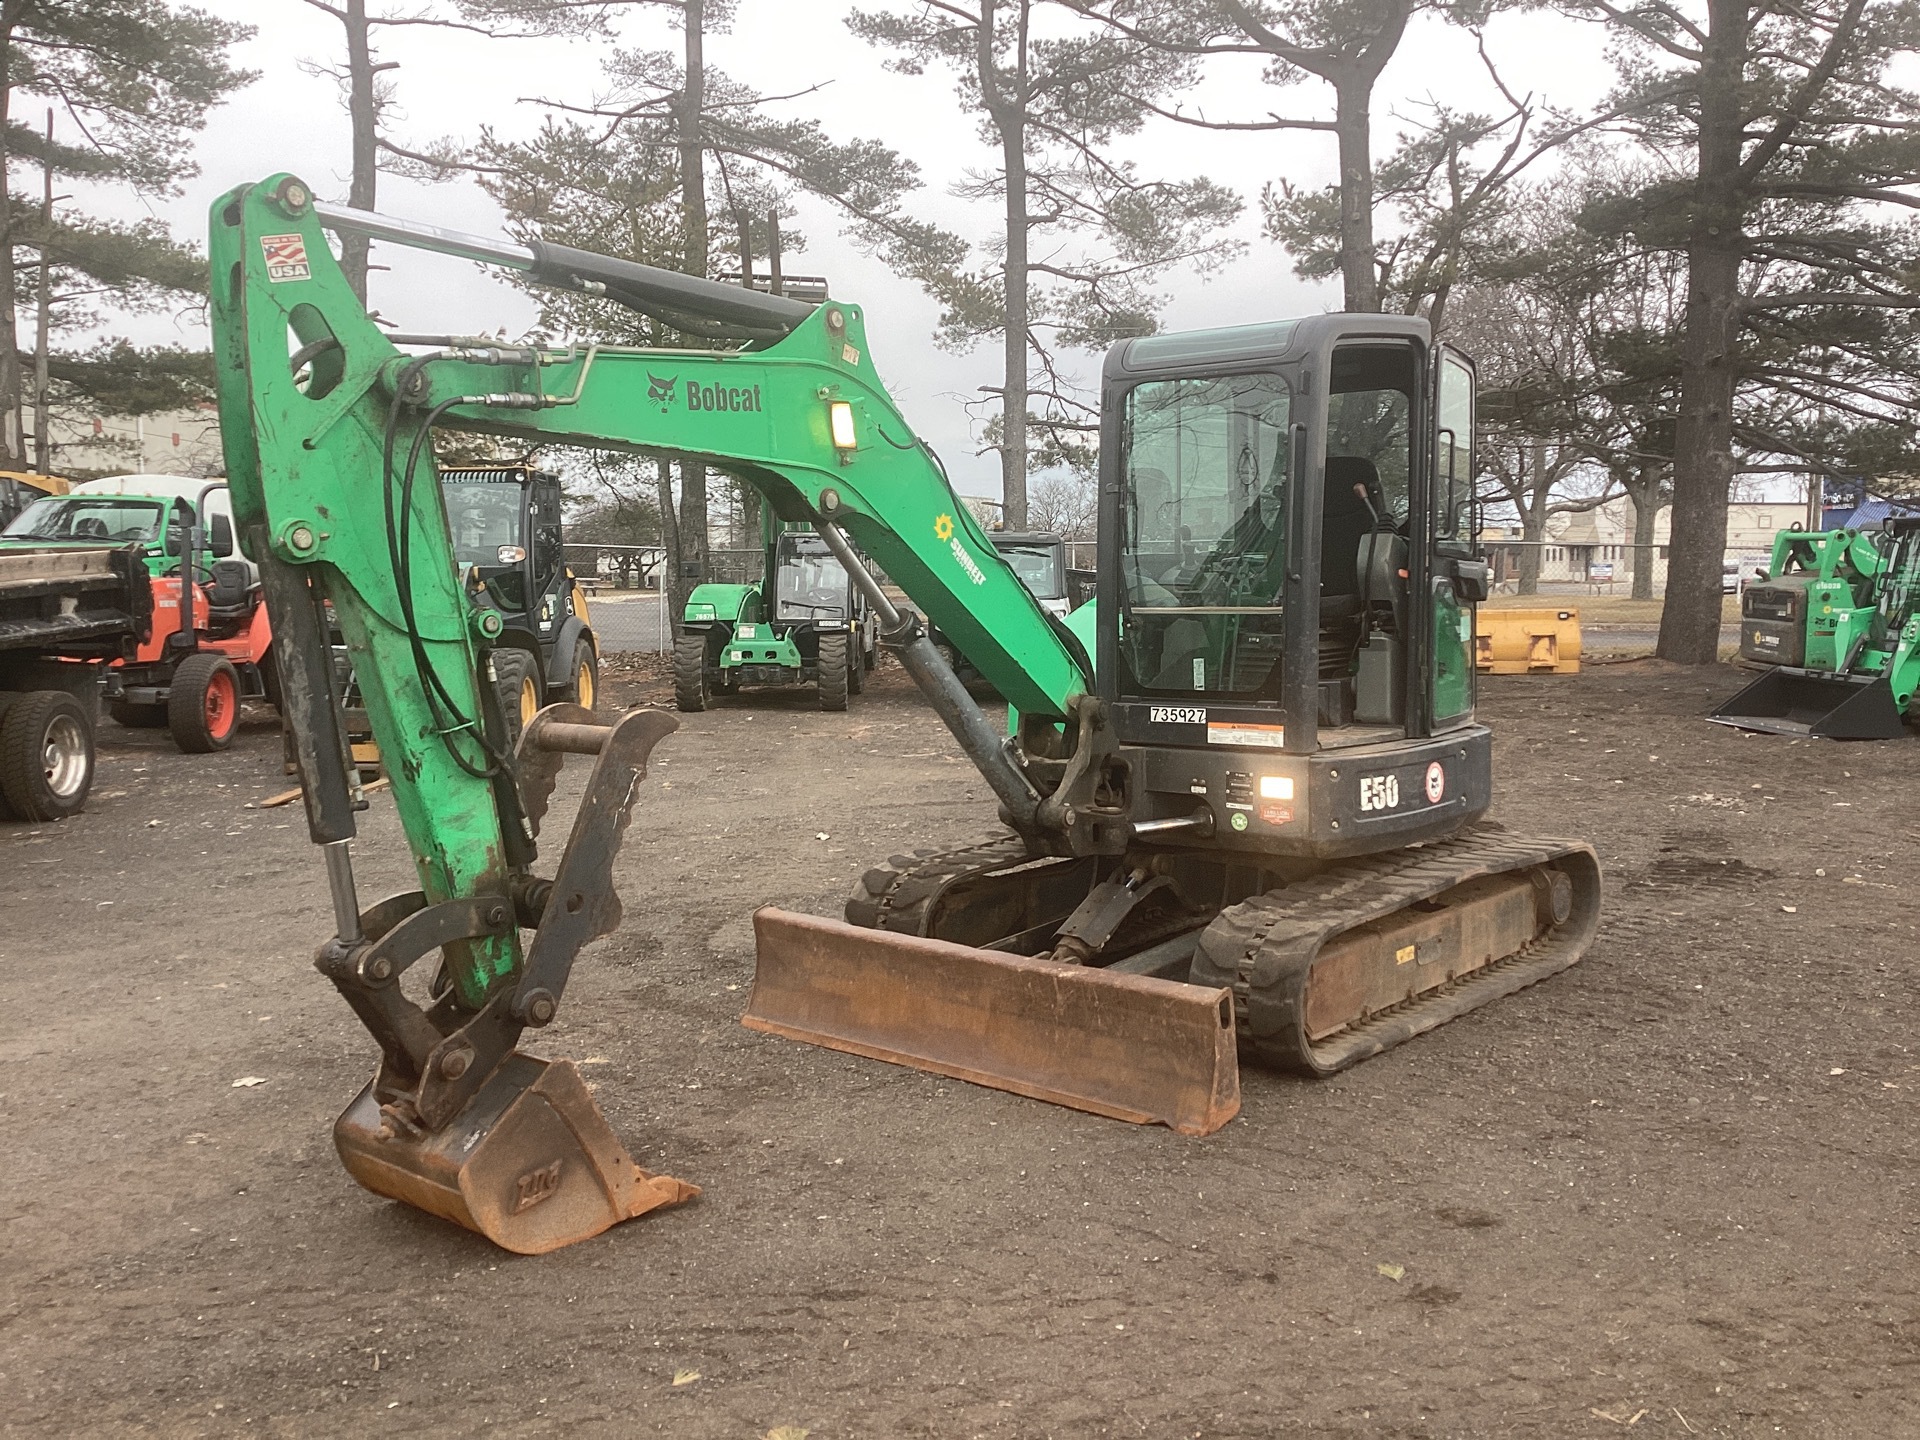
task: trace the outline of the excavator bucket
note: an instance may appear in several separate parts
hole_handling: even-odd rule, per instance
[[[1204,1135],[1224,1126],[1240,1109],[1232,995],[1228,989],[1069,965],[765,908],[754,914],[759,962],[745,1023],[746,1027],[1137,1123],[1162,1123],[1183,1134]]]
[[[1903,732],[1903,721],[1888,681],[1883,677],[1851,677],[1780,667],[1768,670],[1711,714],[1708,720],[1736,728],[1783,735],[1865,740],[1898,738]]]
[[[536,1256],[591,1237],[629,1218],[698,1196],[698,1187],[639,1169],[603,1118],[571,1061],[548,1062],[517,1052],[504,1061],[452,1124],[413,1135],[381,1109],[371,1083],[335,1123],[335,1143],[345,1167],[366,1189],[430,1212],[478,1233],[507,1250]]]

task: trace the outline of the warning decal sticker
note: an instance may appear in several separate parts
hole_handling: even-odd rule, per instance
[[[310,279],[311,275],[304,236],[299,234],[263,236],[261,240],[269,281],[276,282]]]

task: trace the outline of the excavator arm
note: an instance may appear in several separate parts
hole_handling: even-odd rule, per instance
[[[700,460],[751,482],[783,519],[813,521],[875,603],[900,654],[1024,833],[1037,836],[1042,793],[918,628],[852,560],[848,536],[866,550],[1023,714],[1063,723],[1091,677],[1080,643],[1040,607],[994,549],[888,396],[872,363],[859,307],[832,301],[818,307],[553,246],[515,247],[319,205],[299,179],[284,174],[225,195],[212,212],[213,322],[223,440],[244,548],[261,566],[312,837],[325,850],[338,930],[317,961],[382,1046],[381,1072],[336,1127],[336,1144],[358,1180],[525,1250],[549,1249],[693,1192],[633,1167],[564,1061],[549,1068],[514,1049],[522,1029],[552,1022],[576,951],[620,919],[610,873],[649,748],[675,725],[658,712],[635,712],[611,727],[571,705],[542,711],[511,756],[487,653],[502,618],[460,583],[429,440],[437,427]],[[384,334],[349,288],[326,243],[329,225],[518,268],[669,317],[683,329],[740,335],[758,348],[730,352],[536,345]],[[361,798],[340,725],[332,659],[336,626],[349,652],[419,874],[420,890],[361,909],[347,852]],[[598,757],[574,832],[551,880],[534,875],[539,827],[562,752]],[[439,949],[448,988],[423,1002],[401,993],[401,972]],[[462,1153],[452,1135],[486,1137]]]

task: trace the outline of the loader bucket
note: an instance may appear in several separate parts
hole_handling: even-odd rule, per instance
[[[757,970],[744,1025],[750,1028],[1137,1123],[1162,1123],[1183,1134],[1204,1135],[1224,1126],[1240,1108],[1231,990],[1069,965],[765,908],[756,912]]]
[[[346,1168],[366,1189],[438,1215],[519,1254],[539,1255],[594,1236],[624,1220],[698,1196],[698,1187],[639,1169],[600,1113],[571,1061],[547,1062],[516,1052],[506,1059],[452,1123],[418,1135],[387,1118],[370,1084],[335,1123],[335,1143]]]
[[[1903,720],[1886,678],[1851,678],[1782,667],[1768,670],[1710,715],[1711,722],[1759,732],[1840,739],[1892,739],[1903,734]]]

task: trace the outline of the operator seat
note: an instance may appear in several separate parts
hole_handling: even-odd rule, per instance
[[[72,532],[75,538],[88,539],[106,539],[110,538],[108,529],[104,521],[96,517],[87,517],[76,521]]]
[[[1378,472],[1371,462],[1359,456],[1329,456],[1326,463],[1320,556],[1320,619],[1318,637],[1319,673],[1322,682],[1343,682],[1350,674],[1361,631],[1362,609],[1360,558],[1362,543],[1375,522],[1359,487],[1369,495],[1378,494]]]

